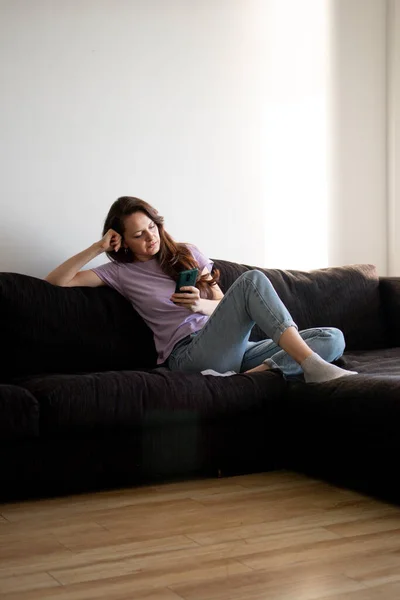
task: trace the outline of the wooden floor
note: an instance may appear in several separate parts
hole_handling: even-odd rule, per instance
[[[106,599],[111,600],[256,600],[260,599],[299,600],[328,598],[342,600],[388,600],[400,598],[400,508],[288,472],[276,472],[231,478],[189,482],[16,504],[0,505],[0,599],[27,600],[63,599],[74,600]]]

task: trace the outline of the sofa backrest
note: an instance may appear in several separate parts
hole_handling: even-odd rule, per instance
[[[152,332],[127,300],[109,287],[89,288],[62,288],[37,278],[15,273],[0,273],[0,339],[3,345],[3,358],[0,362],[0,382],[10,382],[21,376],[42,373],[68,373],[149,368],[156,366],[156,354]],[[348,350],[380,348],[386,345],[384,324],[381,314],[379,280],[375,267],[371,265],[354,265],[306,272],[289,270],[261,269],[270,279],[300,329],[328,326],[337,327],[344,332]],[[225,292],[240,274],[255,267],[215,259],[215,266],[221,270],[221,288]],[[255,341],[266,338],[266,334],[255,325],[250,339]]]
[[[336,327],[342,330],[345,336],[347,350],[359,350],[379,348],[386,345],[386,332],[381,307],[378,272],[374,266],[365,264],[335,267],[307,272],[292,270],[258,269],[267,275],[298,326],[300,330],[315,327]],[[221,289],[225,292],[240,274],[256,267],[219,260],[214,260],[215,265],[221,272]],[[256,341],[266,338],[265,334],[255,325],[250,340]]]
[[[67,373],[146,368],[156,366],[156,355],[152,332],[124,297],[108,287],[90,288],[65,288],[54,286],[43,280],[21,274],[11,273],[0,273],[0,337],[3,348],[3,357],[0,363],[0,380],[6,382],[20,376],[42,373]]]

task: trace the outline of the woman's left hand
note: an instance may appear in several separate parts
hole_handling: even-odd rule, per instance
[[[171,297],[171,300],[177,305],[188,308],[190,310],[195,313],[200,311],[200,293],[199,289],[193,286],[184,286],[179,289],[182,290],[178,293],[174,293]]]

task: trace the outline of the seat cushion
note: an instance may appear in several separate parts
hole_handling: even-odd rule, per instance
[[[386,329],[382,313],[378,273],[374,265],[352,265],[350,266],[321,269],[308,272],[290,270],[260,269],[270,280],[298,326],[300,330],[315,327],[336,327],[342,330],[345,336],[347,348],[351,350],[365,350],[386,347]],[[257,267],[215,260],[215,266],[221,270],[221,288],[225,292],[241,273]],[[269,336],[255,325],[250,339],[256,341]]]
[[[142,371],[131,371],[111,372],[76,375],[53,375],[25,380],[23,384],[37,399],[40,405],[41,425],[41,436],[77,435],[90,433],[125,432],[144,427],[166,427],[170,424],[192,422],[196,420],[238,418],[250,412],[268,413],[279,403],[285,388],[285,383],[281,377],[273,373],[261,373],[253,375],[237,375],[230,377],[220,377],[153,370],[148,372]]]
[[[388,487],[400,498],[400,482],[397,476],[400,447],[399,425],[400,421],[400,348],[390,350],[347,353],[340,362],[342,366],[357,370],[360,374],[320,384],[289,383],[284,405],[287,417],[284,427],[284,441],[281,449],[286,467],[297,469],[320,476],[333,478],[375,493]],[[373,484],[379,480],[379,487]]]
[[[29,391],[20,387],[12,385],[0,385],[0,442],[20,440],[37,437],[39,434],[39,404]]]
[[[350,352],[337,362],[338,365],[358,372],[359,374],[320,384],[288,383],[287,398],[293,420],[300,419],[303,424],[318,424],[319,431],[333,431],[339,444],[345,434],[351,438],[356,431],[364,430],[374,436],[390,434],[398,437],[400,418],[400,348],[382,350]]]
[[[339,365],[351,370],[354,370],[361,374],[368,375],[378,379],[391,381],[394,388],[397,388],[400,377],[400,347],[395,347],[376,350],[364,351],[346,351],[344,355],[338,362]]]

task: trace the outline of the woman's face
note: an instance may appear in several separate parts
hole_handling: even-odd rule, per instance
[[[142,261],[147,261],[154,257],[160,249],[160,238],[157,225],[143,212],[137,212],[123,219],[125,228],[123,246],[129,248],[132,252],[137,260]]]

